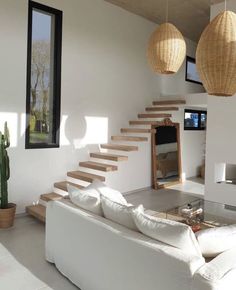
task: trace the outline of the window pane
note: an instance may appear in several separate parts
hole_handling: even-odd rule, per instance
[[[196,128],[198,128],[198,123],[199,117],[198,113],[185,113],[185,119],[184,121],[185,127]]]
[[[53,111],[53,51],[52,47],[54,46],[52,35],[53,23],[53,16],[45,14],[36,10],[33,10],[32,25],[32,51],[31,74],[31,101],[30,124],[30,143],[51,143],[53,134],[53,123],[52,121]]]
[[[33,2],[30,2],[29,27],[29,36],[28,40],[29,44],[28,58],[27,99],[27,121],[26,144],[26,148],[58,147],[59,143],[59,138],[60,104],[60,72],[61,44],[61,31],[62,15],[61,11]]]
[[[201,113],[201,128],[206,128],[207,116],[205,113]]]

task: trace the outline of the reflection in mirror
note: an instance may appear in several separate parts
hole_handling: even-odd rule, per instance
[[[156,128],[155,141],[156,163],[156,181],[159,186],[163,186],[170,183],[180,181],[179,166],[179,157],[178,134],[176,126],[160,126]]]

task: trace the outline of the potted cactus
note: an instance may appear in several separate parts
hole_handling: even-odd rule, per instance
[[[9,133],[8,126],[7,128],[7,123],[5,123],[4,129],[4,133],[3,135],[1,131],[0,133],[0,228],[8,228],[14,225],[14,219],[15,215],[16,205],[12,203],[8,203],[8,187],[7,182],[10,176],[9,157],[6,149],[10,146]]]

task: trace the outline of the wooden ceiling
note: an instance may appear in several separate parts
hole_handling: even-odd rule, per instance
[[[169,21],[175,25],[182,32],[184,36],[194,41],[198,41],[201,34],[203,30],[209,22],[210,16],[210,5],[217,3],[225,1],[223,0],[169,0]],[[158,24],[165,22],[166,16],[166,6],[167,0],[104,0],[116,5],[135,14],[139,15]]]

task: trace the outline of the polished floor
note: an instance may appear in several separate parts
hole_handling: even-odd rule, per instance
[[[17,218],[14,227],[8,230],[0,230],[0,242],[14,257],[17,261],[29,270],[35,276],[46,284],[50,289],[57,290],[72,290],[79,289],[68,280],[60,274],[54,266],[46,262],[44,256],[44,245],[45,233],[43,224],[30,217],[26,216]],[[164,210],[174,206],[182,204],[196,199],[196,196],[202,196],[201,185],[196,179],[191,185],[188,182],[180,188],[173,187],[168,189],[156,191],[154,190],[149,190],[133,193],[127,196],[126,197],[128,201],[136,205],[142,203],[144,207],[153,210]],[[192,188],[190,191],[195,195],[190,195],[188,191],[186,194],[183,190],[184,186],[188,188]],[[14,289],[3,289],[6,290],[16,290]],[[0,279],[0,286],[1,284],[1,277]]]

